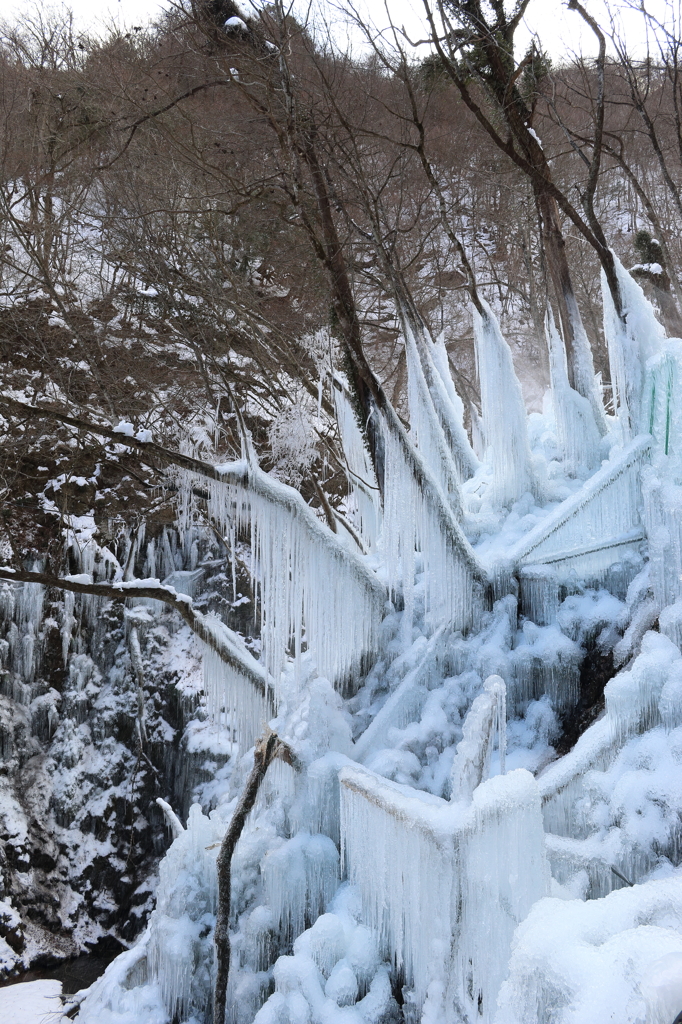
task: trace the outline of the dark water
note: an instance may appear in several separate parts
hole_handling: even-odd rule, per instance
[[[75,958],[57,963],[52,966],[34,968],[16,976],[0,981],[0,987],[43,979],[53,979],[61,982],[63,995],[70,995],[89,986],[103,974],[107,966],[125,948],[112,942],[104,948],[98,948],[96,952],[81,955]]]

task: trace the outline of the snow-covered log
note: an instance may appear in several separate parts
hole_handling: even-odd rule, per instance
[[[462,1012],[485,1024],[493,1022],[497,993],[504,976],[513,932],[535,901],[547,893],[548,880],[538,791],[531,774],[521,769],[486,781],[475,790],[471,804],[452,803],[389,781],[361,767],[346,767],[340,772],[343,857],[348,876],[361,893],[366,921],[380,937],[381,945],[414,990],[416,1005],[421,1008],[429,995],[431,1018],[449,1024],[462,1019]]]

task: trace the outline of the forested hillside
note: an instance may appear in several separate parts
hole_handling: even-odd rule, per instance
[[[638,45],[577,0],[567,5],[594,40],[592,56],[552,61],[538,37],[526,51],[517,42],[529,0],[424,0],[426,38],[413,44],[389,4],[379,31],[348,3],[324,17],[275,2],[242,9],[230,0],[179,0],[154,24],[88,38],[63,14],[39,12],[4,25],[0,42],[0,547],[0,976],[5,980],[88,951],[121,955],[66,1011],[82,1024],[672,1024],[682,1007],[682,334],[682,39],[672,0],[661,17],[642,5]],[[342,14],[363,44],[348,53],[339,43]]]

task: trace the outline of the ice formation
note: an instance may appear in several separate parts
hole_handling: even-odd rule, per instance
[[[202,643],[204,686],[208,710],[214,720],[224,728],[243,751],[249,750],[274,714],[273,692],[264,685],[260,687],[256,686],[252,677],[248,677],[226,662],[212,649]]]
[[[342,685],[351,674],[359,670],[363,658],[375,649],[377,630],[386,596],[380,582],[355,553],[343,546],[306,505],[298,492],[279,482],[247,462],[218,467],[219,479],[210,483],[209,510],[225,535],[234,527],[238,532],[250,530],[253,577],[259,590],[263,662],[270,676],[278,682],[290,646],[298,663],[304,646],[312,654],[320,674]]]
[[[629,440],[648,428],[647,417],[648,410],[645,392],[645,371],[647,360],[657,355],[664,340],[663,329],[656,319],[652,306],[644,295],[640,286],[625,269],[614,254],[615,267],[624,310],[624,319],[618,316],[603,273],[602,278],[602,295],[604,315],[604,331],[608,345],[612,384],[614,392],[614,404],[617,408],[623,441]]]
[[[461,497],[459,486],[460,475],[432,397],[433,391],[428,385],[411,325],[405,321],[403,329],[408,377],[408,395],[411,436],[430,471],[439,482],[456,516],[461,519],[462,510]],[[435,368],[431,367],[431,377],[435,377]],[[441,381],[440,375],[436,378]]]
[[[622,552],[637,546],[644,536],[640,513],[641,502],[640,471],[650,451],[651,439],[649,435],[641,435],[605,463],[575,494],[568,498],[523,538],[509,554],[510,561],[519,565],[552,563],[560,572],[574,571],[582,578],[597,578],[615,561],[614,548]]]
[[[570,387],[568,375],[565,348],[559,335],[550,310],[548,310],[545,325],[549,357],[553,406],[558,438],[568,473],[584,476],[599,465],[601,435],[596,423],[593,409],[588,399]]]
[[[487,577],[454,515],[438,480],[432,475],[393,414],[393,418],[384,418],[385,487],[384,496],[383,551],[390,591],[395,595],[401,590],[405,604],[405,623],[411,622],[414,610],[414,582],[416,567],[416,553],[420,552],[424,584],[424,612],[432,630],[447,622],[460,631],[469,629],[479,616],[483,603]]]
[[[246,462],[218,467],[208,510],[224,536],[250,535],[251,567],[260,599],[263,686],[204,651],[206,703],[229,737],[231,760],[204,789],[217,806],[207,817],[195,806],[163,863],[157,905],[144,939],[113,964],[81,1005],[80,1024],[136,1024],[140,1020],[204,1024],[210,1003],[216,848],[250,763],[245,752],[267,718],[296,753],[296,769],[280,763],[270,771],[234,856],[229,1024],[461,1024],[588,1024],[617,1017],[625,1024],[670,1024],[682,998],[682,796],[682,493],[679,344],[665,342],[640,289],[625,276],[626,326],[605,306],[621,431],[604,432],[591,369],[581,353],[579,393],[570,389],[561,339],[548,322],[554,414],[527,419],[508,347],[490,310],[475,319],[487,465],[479,466],[466,438],[444,346],[409,324],[406,330],[411,438],[391,408],[374,411],[383,444],[383,509],[360,427],[347,394],[338,388],[334,398],[350,483],[346,509],[368,558],[330,532],[294,492]],[[13,610],[24,625],[11,636],[11,655],[30,671],[32,611]],[[567,755],[557,758],[552,743],[585,707],[593,717]],[[151,555],[150,574],[188,571],[168,538]],[[606,678],[603,715],[588,688],[599,674]],[[2,600],[34,602],[39,596],[15,589]],[[456,517],[461,482],[467,500],[467,515]],[[357,687],[369,655],[377,658]],[[207,615],[204,628],[221,628]]]
[[[486,458],[490,461],[492,476],[490,500],[493,505],[509,505],[535,486],[532,472],[527,430],[526,412],[520,385],[514,369],[511,352],[492,310],[486,306],[482,315],[473,308],[475,346],[481,393],[482,414],[487,448]]]
[[[513,931],[536,900],[546,893],[548,884],[539,796],[532,775],[522,770],[489,780],[475,790],[472,803],[451,803],[382,778],[364,769],[347,767],[340,773],[343,853],[351,882],[358,887],[370,925],[380,938],[380,948],[391,957],[414,989],[416,1006],[438,999],[442,1022],[456,1021],[456,1004],[478,1014],[483,1022],[493,1022],[497,993],[504,974]]]
[[[333,390],[336,415],[346,463],[349,491],[349,509],[354,526],[368,549],[372,550],[376,547],[381,523],[381,505],[379,489],[369,453],[357,420],[355,411],[343,382],[335,380]]]

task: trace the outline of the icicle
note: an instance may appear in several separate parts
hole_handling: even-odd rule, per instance
[[[599,380],[595,374],[592,350],[575,298],[570,295],[566,297],[568,313],[573,329],[573,356],[574,386],[577,393],[588,401],[592,411],[592,424],[596,429],[600,437],[607,433],[607,424]],[[565,347],[563,357],[565,362]]]
[[[256,687],[251,679],[240,673],[236,668],[226,664],[215,651],[202,643],[204,686],[208,711],[216,724],[222,724],[229,728],[231,737],[238,744],[242,752],[249,750],[274,714],[272,695]]]
[[[552,314],[549,308],[544,322],[549,355],[551,384],[557,433],[567,470],[570,475],[584,475],[599,464],[601,435],[595,422],[594,412],[588,400],[570,387],[567,370],[565,348],[556,328]]]
[[[438,413],[449,420],[452,437],[457,441],[451,441],[451,446],[463,480],[473,475],[479,467],[480,463],[470,443],[463,425],[464,417],[464,405],[455,387],[450,370],[450,364],[444,340],[444,332],[442,332],[430,347],[425,339],[425,346],[440,379],[444,386],[447,403],[443,402],[444,410],[441,414],[438,402],[436,406]],[[440,398],[440,387],[436,386],[436,397]]]
[[[520,384],[514,369],[511,352],[501,333],[498,323],[490,308],[486,306],[482,317],[473,307],[474,332],[481,393],[482,412],[489,459],[493,477],[490,499],[493,505],[504,506],[511,504],[525,493],[534,489],[527,429],[526,413]]]
[[[243,462],[217,467],[221,478],[209,482],[209,512],[224,533],[233,520],[238,531],[250,527],[252,563],[251,570],[260,597],[261,619],[262,661],[269,676],[278,682],[287,651],[293,646],[298,671],[304,643],[319,673],[340,686],[359,668],[363,658],[375,650],[386,595],[384,588],[358,555],[344,547],[304,502],[299,492],[273,479],[250,463]]]
[[[445,496],[395,416],[389,412],[383,419],[385,471],[383,548],[390,590],[394,595],[402,588],[405,605],[404,623],[406,636],[411,629],[416,549],[421,552],[423,562],[425,613],[428,626],[433,630],[446,623],[464,631],[470,628],[483,606],[483,592],[488,580],[454,516]]]
[[[268,904],[272,913],[273,920],[284,942],[288,945],[325,910],[339,885],[339,856],[335,845],[328,837],[301,832],[267,855],[262,865],[262,870]]]
[[[434,406],[434,402],[423,371],[413,332],[409,324],[404,322],[404,336],[408,374],[408,397],[411,435],[426,464],[446,495],[455,515],[460,519],[462,514],[461,494],[459,488],[459,473]]]
[[[482,420],[474,403],[470,403],[470,409],[472,432],[472,437],[473,449],[478,459],[481,460],[485,458],[486,444],[484,428]]]
[[[421,430],[426,458],[432,468],[450,473],[450,463],[454,464],[456,481],[461,482],[472,476],[479,466],[463,426],[463,406],[452,381],[447,354],[442,335],[434,344],[424,323],[402,311],[401,320],[405,337],[408,374],[408,395],[410,402],[410,420],[418,435]]]
[[[624,309],[625,322],[617,315],[605,277],[602,270],[602,293],[604,317],[604,332],[607,340],[614,399],[623,440],[627,441],[648,428],[646,417],[648,406],[644,392],[644,373],[647,360],[657,355],[664,341],[664,330],[656,319],[653,308],[639,285],[625,269],[614,254],[615,267]]]
[[[388,954],[414,991],[415,1009],[419,1012],[432,982],[445,993],[443,1012],[438,1018],[446,1024],[462,1019],[457,1007],[484,1024],[493,1024],[498,989],[504,976],[514,930],[535,901],[547,893],[549,879],[544,851],[544,837],[538,788],[531,774],[521,769],[480,784],[468,809],[391,782],[361,767],[346,767],[340,773],[343,858],[351,883],[360,890],[367,924],[377,933],[383,954]]]
[[[375,549],[381,522],[381,503],[379,489],[370,458],[352,406],[344,386],[340,382],[332,388],[337,418],[347,469],[349,492],[349,510],[353,524],[369,551]]]

